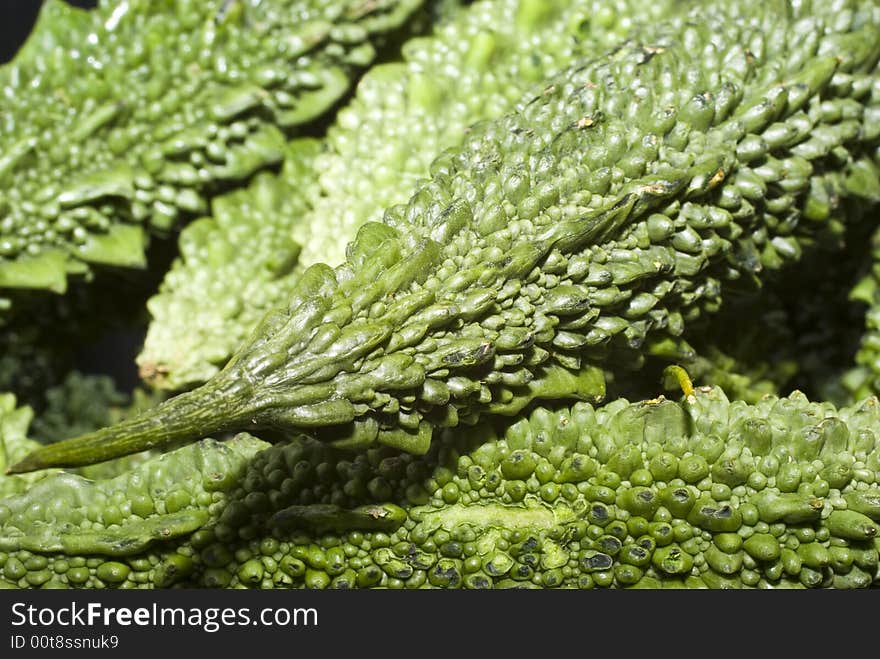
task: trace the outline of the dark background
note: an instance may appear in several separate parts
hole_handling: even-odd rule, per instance
[[[5,62],[12,58],[30,31],[42,4],[41,0],[0,0],[0,63]],[[68,4],[79,7],[90,8],[97,4],[97,0],[68,0]]]

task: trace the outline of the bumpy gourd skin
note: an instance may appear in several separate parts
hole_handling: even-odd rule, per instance
[[[766,398],[754,405],[728,400],[718,388],[699,388],[681,402],[659,399],[633,403],[619,399],[597,408],[585,403],[555,410],[539,407],[498,435],[486,425],[451,430],[422,457],[383,447],[352,453],[301,437],[271,447],[243,433],[227,444],[204,440],[143,463],[122,477],[88,482],[63,472],[47,478],[26,493],[0,500],[0,582],[13,587],[156,588],[170,587],[331,588],[623,588],[865,588],[877,583],[880,516],[880,402],[874,397],[846,409],[809,401],[801,394]]]
[[[16,395],[9,393],[0,393],[0,468],[4,468],[27,454],[39,446],[38,442],[28,437],[28,430],[33,418],[33,412],[30,407],[17,405]],[[48,475],[53,472],[48,471],[17,477],[0,477],[0,497],[16,494],[24,491],[31,483]]]
[[[297,278],[294,270],[301,247],[291,237],[291,225],[301,220],[307,208],[303,189],[312,184],[315,177],[314,160],[323,143],[315,138],[298,138],[287,144],[284,165],[280,173],[259,172],[248,187],[224,194],[213,199],[211,216],[199,218],[183,229],[178,240],[180,254],[163,279],[159,293],[151,297],[146,305],[151,317],[143,347],[137,358],[141,378],[153,388],[180,389],[202,383],[211,377],[245,339],[264,313],[289,294]]]
[[[248,3],[240,0],[102,2],[95,11],[76,10],[60,0],[49,0],[41,12],[34,34],[13,62],[0,70],[4,102],[0,146],[0,287],[65,290],[68,274],[87,272],[89,263],[143,268],[147,230],[167,232],[180,218],[207,211],[207,200],[226,186],[240,184],[261,169],[279,164],[290,132],[321,115],[345,94],[357,74],[375,58],[375,42],[402,24],[421,5],[421,0],[319,0]]]
[[[338,269],[317,263],[305,272],[287,307],[270,313],[227,366],[203,387],[168,400],[151,414],[40,450],[11,468],[12,472],[88,463],[222,430],[265,426],[308,429],[320,438],[351,447],[382,443],[416,453],[426,452],[435,429],[475,423],[483,415],[513,415],[535,398],[597,400],[604,396],[603,364],[638,368],[646,353],[675,356],[676,341],[690,321],[719,307],[723,281],[752,278],[797,259],[803,245],[843,230],[839,196],[874,200],[859,181],[877,147],[880,125],[877,120],[880,8],[873,2],[800,3],[797,7],[720,2],[674,18],[607,55],[575,65],[515,112],[474,127],[461,148],[448,151],[432,164],[432,177],[407,203],[387,210],[383,223],[364,224]]]
[[[402,46],[403,61],[376,65],[359,81],[356,96],[339,114],[313,158],[297,158],[296,175],[262,180],[251,189],[222,197],[211,206],[216,221],[203,220],[184,229],[180,238],[182,257],[172,268],[160,291],[148,304],[152,319],[138,362],[143,378],[154,386],[180,390],[205,382],[221,368],[249,334],[265,311],[287,298],[306,266],[319,262],[337,265],[345,259],[345,246],[366,221],[380,220],[385,207],[406,201],[421,180],[428,177],[430,163],[441,150],[461,143],[468,126],[511,109],[524,92],[580,55],[603,52],[636,25],[656,20],[669,11],[670,2],[653,2],[649,7],[626,0],[579,0],[563,4],[539,0],[486,0],[446,12],[430,36],[413,38]],[[275,205],[262,212],[260,200],[269,188],[274,189]],[[290,265],[278,272],[277,261]]]
[[[125,393],[118,391],[112,378],[107,375],[87,375],[75,370],[70,372],[61,384],[45,390],[45,407],[38,418],[32,423],[31,430],[32,436],[42,442],[52,442],[96,429],[109,424],[112,418],[112,409],[121,407],[129,403],[129,398]]]
[[[472,124],[508,113],[525,94],[578,57],[599,55],[612,48],[635,27],[661,20],[675,5],[665,0],[647,5],[626,0],[577,0],[562,4],[532,0],[492,0],[474,3],[448,21],[437,26],[430,37],[413,39],[402,48],[403,61],[377,66],[359,82],[357,96],[340,113],[328,132],[328,149],[317,157],[316,166],[320,174],[320,187],[308,190],[313,209],[307,219],[294,227],[294,235],[304,247],[299,259],[305,267],[319,262],[334,266],[344,262],[346,244],[355,238],[357,229],[368,221],[380,221],[386,208],[404,202],[430,174],[430,164],[443,150],[459,145]]]
[[[152,545],[168,543],[190,535],[210,520],[223,498],[221,491],[235,481],[251,457],[268,444],[254,438],[241,436],[228,442],[202,441],[165,455],[157,456],[110,479],[94,480],[70,473],[59,472],[30,485],[25,494],[5,498],[0,506],[0,515],[4,520],[4,531],[0,544],[7,586],[21,566],[28,572],[20,585],[51,587],[56,586],[96,585],[95,575],[106,585],[120,585],[132,569],[149,562],[145,549]],[[101,558],[108,556],[127,556],[129,565]]]

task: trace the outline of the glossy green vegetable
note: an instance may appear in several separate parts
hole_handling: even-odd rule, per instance
[[[541,0],[484,0],[446,12],[429,36],[413,38],[402,46],[403,60],[373,66],[360,81],[354,99],[340,111],[320,147],[298,148],[290,155],[280,178],[263,177],[248,191],[237,191],[212,203],[213,220],[203,219],[182,231],[180,260],[173,265],[160,291],[148,304],[152,319],[138,362],[144,380],[160,388],[185,389],[204,382],[221,369],[268,309],[287,298],[307,265],[320,262],[336,265],[345,260],[345,246],[366,221],[380,220],[385,207],[406,201],[421,179],[427,178],[431,161],[443,149],[460,144],[470,125],[509,111],[524,92],[580,55],[603,52],[637,24],[655,20],[669,11],[670,2],[653,2],[648,9],[629,0],[579,0],[567,3],[548,3]]]
[[[422,3],[418,0],[245,2],[241,0],[105,1],[94,11],[76,9],[59,0],[46,1],[33,34],[13,62],[0,69],[0,85],[4,98],[0,139],[0,288],[66,290],[68,274],[85,274],[91,264],[144,268],[147,231],[167,232],[182,218],[207,211],[207,201],[220,190],[247,181],[255,172],[280,163],[288,135],[329,110],[347,92],[356,76],[376,58],[376,44],[403,24]]]
[[[105,375],[86,375],[74,370],[70,372],[61,385],[47,389],[45,393],[45,408],[31,426],[31,436],[43,442],[52,442],[96,429],[112,423],[112,410],[129,404],[129,397],[122,392],[118,391],[112,377]]]
[[[280,173],[260,172],[249,186],[217,197],[212,202],[212,215],[194,220],[182,231],[178,241],[180,254],[164,277],[159,292],[148,300],[146,305],[151,317],[149,328],[137,361],[142,380],[155,388],[178,389],[201,383],[210,378],[247,337],[266,310],[288,295],[298,277],[295,267],[302,247],[291,237],[291,226],[300,221],[307,208],[303,192],[316,176],[314,160],[323,143],[313,138],[299,138],[288,143],[283,169]]]
[[[460,148],[447,151],[432,164],[432,176],[406,204],[389,208],[382,223],[366,223],[347,249],[347,261],[335,269],[318,263],[305,272],[286,308],[269,313],[231,362],[204,386],[171,399],[147,415],[37,451],[10,469],[17,473],[51,466],[84,464],[225,430],[262,427],[301,428],[346,447],[363,447],[375,442],[424,454],[436,429],[476,423],[484,415],[512,415],[534,399],[600,400],[606,391],[602,366],[639,368],[646,353],[676,358],[679,337],[694,319],[719,308],[724,282],[755,278],[798,259],[804,246],[844,231],[841,199],[873,201],[873,187],[863,182],[872,165],[880,124],[877,120],[880,8],[873,2],[802,3],[794,7],[769,1],[756,8],[733,1],[698,7],[626,42],[608,55],[576,64],[504,118],[473,127]]]
[[[579,57],[598,56],[613,47],[633,29],[658,20],[670,12],[675,3],[664,0],[647,5],[629,0],[576,0],[560,4],[538,0],[486,0],[476,2],[435,27],[433,35],[414,39],[402,46],[403,61],[374,66],[359,84],[356,97],[342,110],[328,132],[328,148],[315,160],[321,186],[308,189],[312,210],[306,220],[295,225],[294,234],[304,247],[299,261],[305,266],[320,262],[335,266],[346,260],[346,246],[366,221],[381,221],[386,208],[406,202],[430,174],[431,163],[446,149],[458,147],[473,125],[509,112],[528,93]]]
[[[149,460],[113,479],[90,481],[63,472],[48,476],[26,493],[0,500],[0,581],[13,587],[429,588],[662,588],[866,588],[877,582],[880,517],[880,402],[874,397],[846,409],[809,401],[802,395],[766,398],[754,405],[728,400],[718,388],[698,388],[680,403],[661,398],[632,404],[621,398],[598,408],[585,403],[555,410],[538,408],[497,435],[485,425],[451,430],[422,457],[380,447],[353,453],[300,437],[272,447],[245,434],[223,443],[205,440]]]

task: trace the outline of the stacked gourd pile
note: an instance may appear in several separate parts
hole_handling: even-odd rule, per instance
[[[188,3],[107,3],[87,14],[49,2],[29,43],[3,72],[9,112],[0,170],[0,284],[10,290],[2,319],[11,383],[33,375],[34,354],[57,365],[60,346],[45,339],[58,316],[37,311],[62,306],[71,346],[88,339],[100,309],[126,289],[103,279],[110,268],[156,272],[144,247],[176,237],[180,253],[146,307],[152,316],[138,363],[145,384],[171,392],[162,403],[143,395],[135,411],[97,404],[109,394],[81,382],[50,389],[35,428],[76,427],[79,437],[43,445],[26,438],[32,411],[7,393],[0,418],[9,475],[0,479],[0,584],[22,587],[791,587],[868,587],[878,580],[880,493],[876,248],[870,252],[880,191],[880,7],[873,0],[747,3],[588,1],[366,2]],[[838,314],[848,294],[870,307],[860,332]],[[67,395],[95,391],[85,425]],[[27,111],[43,101],[57,120],[43,125]]]

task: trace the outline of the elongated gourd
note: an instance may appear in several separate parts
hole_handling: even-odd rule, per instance
[[[91,480],[63,472],[46,476],[26,492],[0,499],[0,585],[22,588],[166,588],[174,586],[222,588],[866,588],[878,583],[880,528],[880,403],[873,397],[846,408],[808,401],[802,394],[765,398],[754,405],[728,400],[718,388],[698,388],[678,403],[661,398],[633,403],[621,398],[597,407],[582,402],[562,409],[538,408],[497,434],[487,425],[449,430],[423,457],[381,446],[352,454],[303,437],[272,446],[244,433],[226,442],[203,440],[150,459],[116,478]],[[5,476],[6,482],[35,476]]]
[[[65,292],[68,273],[82,274],[92,264],[142,268],[148,232],[169,232],[180,218],[207,211],[207,201],[220,190],[247,180],[256,172],[281,162],[285,140],[301,126],[325,113],[346,93],[356,76],[376,57],[376,44],[407,21],[422,4],[421,0],[243,2],[223,0],[156,2],[149,0],[104,1],[95,11],[74,9],[61,0],[47,0],[31,38],[14,60],[0,70],[5,105],[0,127],[0,288],[29,288]]]
[[[203,220],[184,229],[180,239],[182,258],[173,265],[160,290],[147,304],[152,318],[138,361],[142,377],[152,386],[179,391],[202,383],[218,372],[253,329],[265,311],[286,298],[307,266],[319,261],[335,266],[345,259],[345,248],[366,221],[380,220],[385,207],[406,201],[421,179],[428,178],[430,162],[443,149],[460,144],[469,125],[509,111],[524,92],[580,55],[600,54],[636,25],[659,19],[670,10],[671,2],[652,2],[649,9],[631,0],[579,0],[562,4],[535,0],[483,0],[448,11],[429,36],[413,38],[402,46],[403,60],[373,66],[359,82],[354,99],[341,111],[310,159],[302,156],[302,149],[290,156],[296,166],[275,179],[265,176],[248,191],[238,191],[217,200],[211,210],[215,221]]]
[[[318,263],[305,272],[287,307],[269,313],[227,366],[206,385],[170,399],[147,415],[37,451],[10,469],[14,472],[87,463],[224,430],[263,427],[305,429],[325,440],[352,447],[376,442],[424,454],[436,429],[476,423],[483,415],[513,415],[534,399],[600,400],[604,394],[603,364],[636,368],[655,344],[684,334],[688,322],[719,307],[724,281],[755,277],[798,258],[802,245],[842,230],[842,219],[815,208],[816,185],[850,176],[876,152],[880,8],[873,2],[752,4],[733,1],[697,7],[633,38],[608,55],[579,62],[501,120],[475,125],[461,148],[450,150],[432,164],[432,176],[405,205],[389,208],[382,223],[367,223],[348,247],[346,263],[334,269]],[[845,193],[860,196],[860,188],[842,186]],[[847,112],[827,113],[834,106],[846,106]]]

